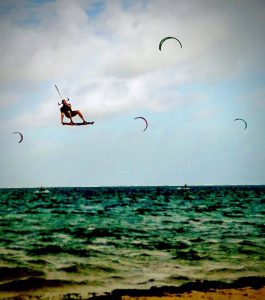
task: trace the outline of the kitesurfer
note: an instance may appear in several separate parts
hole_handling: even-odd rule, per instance
[[[94,124],[94,122],[86,122],[80,110],[77,110],[73,111],[71,107],[71,104],[69,103],[64,99],[62,101],[62,107],[60,108],[61,114],[61,123],[64,124],[63,119],[64,121],[64,116],[65,116],[71,120],[70,124],[74,124],[72,117],[76,116],[77,115],[83,120],[83,124]]]

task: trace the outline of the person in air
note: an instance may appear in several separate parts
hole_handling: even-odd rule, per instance
[[[83,120],[83,124],[94,124],[94,122],[86,122],[81,112],[78,110],[73,111],[71,107],[71,104],[69,103],[64,99],[62,101],[62,107],[60,108],[61,114],[61,123],[64,124],[63,119],[64,121],[64,116],[65,116],[70,119],[70,124],[75,124],[71,118],[77,115]],[[69,99],[68,100],[69,102]]]

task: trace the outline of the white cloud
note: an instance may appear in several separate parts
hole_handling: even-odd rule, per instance
[[[264,49],[264,43],[260,39],[256,41],[256,37],[260,37],[262,31],[261,27],[256,28],[253,24],[249,26],[241,20],[240,13],[246,14],[250,19],[254,17],[259,26],[265,23],[261,20],[263,13],[252,8],[244,1],[228,5],[219,1],[137,1],[125,10],[121,1],[107,1],[104,10],[94,19],[89,18],[87,11],[94,1],[62,1],[48,2],[41,5],[24,5],[28,2],[14,2],[18,6],[6,17],[1,18],[0,77],[3,84],[13,84],[18,93],[16,82],[23,80],[27,85],[44,82],[59,83],[66,95],[72,95],[78,101],[82,101],[83,110],[93,111],[94,115],[101,117],[124,112],[137,107],[164,111],[181,104],[185,96],[178,92],[182,84],[221,81],[253,67],[250,62]],[[45,100],[36,109],[20,119],[29,119],[36,115],[43,117],[38,119],[39,126],[48,122],[44,110],[52,118],[54,107]],[[161,38],[168,35],[176,36],[182,41],[183,50],[177,42],[167,41],[161,52],[157,49]],[[8,97],[4,91],[0,96],[7,103],[14,103],[18,97],[14,95]],[[242,26],[247,29],[247,35],[242,31]],[[239,10],[249,9],[247,14]],[[256,42],[258,47],[252,46]],[[50,97],[47,93],[44,98]]]
[[[265,42],[264,38],[265,18],[265,2],[257,0],[250,1],[190,0],[172,0],[132,1],[130,6],[124,7],[124,1],[117,0],[105,1],[100,8],[94,8],[97,1],[75,0],[39,2],[10,0],[5,2],[0,0],[0,7],[7,3],[11,9],[2,10],[0,17],[0,99],[1,115],[4,120],[1,132],[11,128],[25,129],[57,126],[60,121],[60,113],[57,103],[60,99],[54,87],[57,83],[63,97],[69,97],[74,109],[80,109],[89,119],[104,120],[115,119],[140,112],[162,118],[165,124],[156,127],[154,120],[152,128],[159,128],[161,134],[165,139],[165,145],[169,140],[168,136],[164,136],[164,128],[170,128],[178,136],[180,120],[175,123],[163,116],[171,116],[176,112],[178,118],[185,120],[182,128],[185,133],[179,139],[184,140],[188,134],[190,148],[195,149],[188,158],[196,160],[196,148],[201,149],[202,141],[198,138],[193,140],[191,126],[186,124],[191,119],[205,129],[218,116],[218,126],[233,118],[233,114],[251,112],[253,117],[257,112],[260,119],[259,124],[263,124],[264,92],[261,88],[262,80],[252,85],[256,77],[261,78],[264,73],[264,62]],[[175,147],[183,154],[187,150],[173,143],[167,148],[172,150],[170,158],[164,157],[164,170],[167,170],[175,154]],[[181,40],[183,48],[175,41],[167,41],[160,52],[158,48],[160,39],[170,35],[175,36]],[[152,149],[159,149],[158,133],[153,131]],[[226,87],[223,82],[238,83],[232,91],[221,89]],[[154,165],[157,153],[152,153],[150,160]],[[121,165],[126,162],[126,157],[122,159]],[[260,130],[255,136],[263,134]],[[115,165],[115,161],[111,161],[110,165]],[[172,142],[176,136],[171,136]]]

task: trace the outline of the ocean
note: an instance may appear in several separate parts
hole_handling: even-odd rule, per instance
[[[130,288],[145,289],[155,286],[177,286],[198,280],[215,280],[227,282],[246,277],[265,277],[265,186],[193,186],[187,187],[159,186],[155,187],[88,187],[33,189],[35,188],[11,189],[0,189],[0,292],[55,291],[81,291],[86,294],[103,293],[119,288]]]

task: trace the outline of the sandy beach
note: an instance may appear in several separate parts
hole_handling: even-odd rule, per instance
[[[228,289],[214,290],[206,292],[196,291],[187,292],[180,294],[168,294],[163,296],[135,297],[128,296],[124,296],[120,299],[125,300],[175,300],[179,299],[202,300],[231,300],[229,299],[238,300],[244,300],[255,299],[260,300],[265,299],[265,287],[258,289],[249,288],[233,289]]]
[[[174,300],[178,299],[211,300],[239,300],[254,299],[261,300],[265,299],[265,291],[264,278],[260,277],[251,277],[247,278],[242,278],[230,283],[224,283],[216,281],[201,281],[191,282],[178,287],[171,286],[157,287],[153,287],[148,290],[115,290],[111,293],[106,295],[92,297],[93,300],[159,300]]]
[[[205,291],[193,291],[181,293],[166,293],[162,295],[156,296],[155,295],[151,296],[141,295],[137,293],[135,296],[131,295],[126,295],[126,293],[123,295],[109,295],[88,297],[83,297],[78,293],[68,293],[64,294],[44,293],[44,295],[26,294],[11,295],[2,293],[0,296],[0,299],[6,299],[27,300],[44,299],[46,300],[51,299],[55,300],[68,299],[79,299],[90,300],[94,299],[103,300],[103,298],[106,300],[179,300],[177,299],[201,300],[251,300],[249,299],[261,300],[265,299],[265,287],[260,288],[256,289],[249,287],[233,289],[220,289]]]
[[[85,292],[85,289],[76,289],[75,292],[71,291],[65,287],[59,290],[55,288],[43,288],[33,289],[28,286],[28,290],[14,292],[10,291],[0,291],[0,299],[32,300],[36,299],[51,300],[68,300],[72,299],[95,300],[175,300],[179,299],[202,300],[247,300],[252,299],[261,300],[265,299],[265,277],[245,277],[229,283],[226,283],[218,281],[199,281],[192,282],[178,286],[166,286],[158,287],[154,286],[148,289],[116,289],[110,292],[99,294],[91,294]]]

